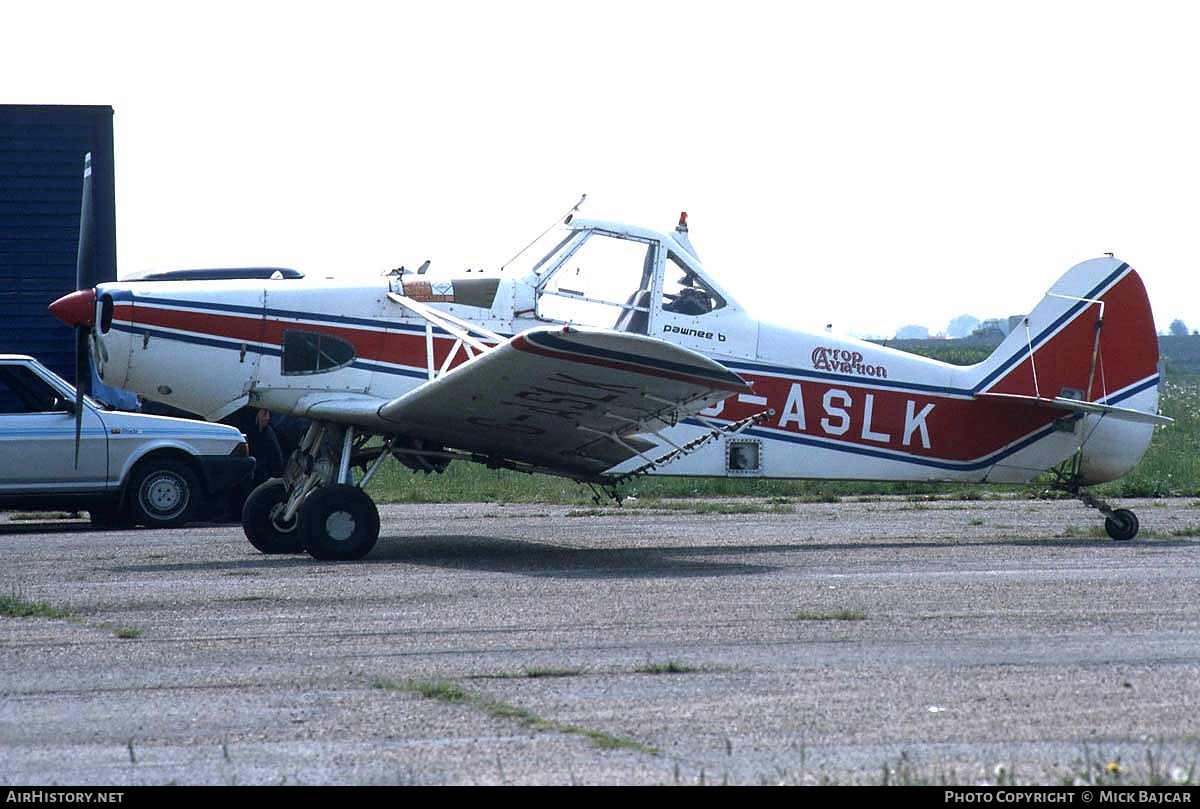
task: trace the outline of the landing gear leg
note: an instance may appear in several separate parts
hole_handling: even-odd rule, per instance
[[[1116,541],[1127,541],[1132,539],[1137,535],[1139,528],[1139,522],[1133,511],[1126,509],[1114,509],[1106,502],[1076,486],[1063,489],[1089,507],[1097,510],[1105,516],[1105,529],[1110,538]]]
[[[1081,451],[1077,451],[1074,456],[1052,471],[1057,479],[1053,485],[1054,489],[1065,492],[1090,508],[1098,510],[1105,518],[1105,531],[1114,541],[1127,541],[1133,539],[1138,533],[1139,523],[1135,514],[1127,509],[1115,509],[1106,502],[1084,490],[1081,483],[1082,477],[1080,473]]]

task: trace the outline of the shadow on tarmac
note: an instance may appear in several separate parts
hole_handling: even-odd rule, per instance
[[[425,536],[384,536],[365,559],[349,562],[316,562],[303,554],[258,555],[247,546],[247,556],[237,559],[120,566],[109,568],[115,572],[229,571],[230,576],[245,571],[324,566],[409,564],[442,569],[511,573],[517,575],[554,578],[624,579],[741,576],[767,573],[803,562],[804,556],[816,552],[841,554],[851,567],[855,556],[890,549],[941,549],[953,544],[946,541],[897,541],[811,542],[759,545],[701,545],[633,548],[579,548],[490,536],[462,535],[429,535]],[[1007,546],[1087,550],[1106,540],[1083,538],[1000,538],[973,543],[984,547]],[[789,564],[756,564],[734,560],[764,555],[797,557]],[[1188,540],[1147,540],[1122,543],[1122,547],[1134,548],[1170,544],[1197,544]]]

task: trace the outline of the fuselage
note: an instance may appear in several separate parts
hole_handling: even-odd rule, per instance
[[[655,336],[716,359],[754,385],[753,393],[737,395],[665,432],[662,437],[678,445],[707,429],[703,421],[726,423],[771,410],[756,426],[672,462],[660,474],[1022,482],[1073,455],[1087,443],[1091,480],[1111,479],[1133,467],[1149,441],[1151,427],[1091,415],[1064,420],[1061,412],[977,398],[981,390],[1025,390],[1029,373],[1055,392],[1087,388],[1088,399],[1153,412],[1157,405],[1157,376],[1138,351],[1111,349],[1102,389],[1095,382],[1089,349],[1076,359],[1050,362],[1048,345],[1069,345],[1072,358],[1087,326],[1087,307],[1065,302],[1031,334],[1013,336],[987,362],[963,368],[851,338],[762,323],[750,317],[700,264],[685,238],[611,223],[575,221],[549,240],[549,249],[495,275],[475,274],[445,280],[410,274],[355,280],[329,278],[118,282],[97,287],[96,360],[105,383],[218,421],[246,404],[301,416],[314,392],[367,395],[390,401],[468,359],[455,336],[395,301],[399,295],[506,337],[546,324],[570,322]],[[1094,298],[1132,296],[1127,267],[1101,258],[1074,282]],[[1037,370],[1031,355],[1048,358]]]

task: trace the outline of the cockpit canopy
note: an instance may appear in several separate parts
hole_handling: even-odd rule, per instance
[[[537,291],[536,316],[541,319],[647,334],[653,310],[700,318],[729,306],[729,297],[712,283],[689,250],[673,237],[638,228],[586,220],[573,220],[539,240],[527,252],[527,267],[512,266],[512,271],[525,274]]]

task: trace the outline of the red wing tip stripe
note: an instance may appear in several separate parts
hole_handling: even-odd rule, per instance
[[[600,349],[587,350],[583,347],[570,344],[550,336],[551,335],[518,335],[510,344],[518,350],[550,357],[566,358],[571,361],[662,378],[677,380],[704,387],[736,393],[747,392],[752,389],[748,382],[729,372],[721,373],[702,368],[636,355]]]

